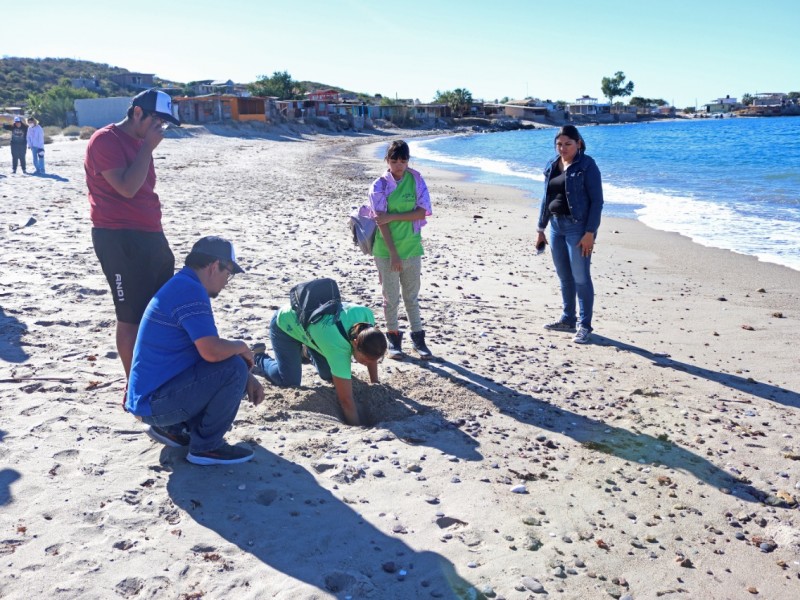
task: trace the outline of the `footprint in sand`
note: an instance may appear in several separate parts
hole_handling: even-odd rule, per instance
[[[53,457],[56,460],[64,460],[77,459],[79,451],[75,449],[68,449],[56,453]]]

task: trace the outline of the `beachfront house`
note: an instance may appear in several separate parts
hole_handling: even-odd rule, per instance
[[[410,117],[413,107],[406,104],[393,104],[389,105],[368,105],[369,116],[371,120],[380,119],[396,122],[402,122]]]
[[[638,108],[634,106],[617,103],[613,106],[609,103],[601,103],[595,98],[585,95],[568,105],[567,110],[571,118],[576,122],[603,123],[610,123],[633,122],[637,120],[637,114]]]
[[[362,102],[342,102],[330,105],[329,104],[330,114],[344,117],[347,121],[354,129],[359,130],[373,126],[369,116],[369,106]]]
[[[341,102],[341,95],[337,90],[331,89],[324,89],[322,90],[316,90],[308,92],[305,95],[308,100],[316,103],[335,104]]]
[[[753,95],[753,99],[752,106],[783,106],[786,102],[788,98],[788,95],[783,93],[760,93]]]
[[[203,123],[233,121],[240,122],[269,122],[268,113],[269,99],[255,96],[243,97],[226,94],[213,94],[204,96],[186,97],[178,97],[173,99],[173,104],[182,123]]]
[[[414,105],[412,115],[414,119],[424,123],[434,123],[437,119],[449,118],[451,115],[451,109],[449,105],[441,103],[439,104],[424,104],[420,103]]]
[[[154,74],[136,73],[125,73],[121,74],[116,74],[109,77],[113,82],[123,87],[140,90],[144,90],[154,87]]]
[[[547,119],[548,111],[547,107],[538,105],[536,99],[525,99],[523,100],[511,100],[504,105],[504,114],[509,117],[524,120],[538,122],[543,122]]]
[[[598,108],[598,102],[597,98],[594,98],[587,95],[586,94],[567,106],[571,115],[595,115],[599,113]]]
[[[783,93],[760,93],[754,95],[752,104],[736,111],[736,114],[740,116],[770,116],[793,115],[800,114],[800,109],[796,104],[792,102],[788,95]]]
[[[723,114],[730,113],[741,107],[736,98],[732,98],[728,95],[724,98],[719,98],[703,105],[705,114]]]
[[[234,89],[235,83],[231,80],[202,80],[198,81],[192,82],[191,87],[193,93],[198,96],[217,94],[225,94],[230,95],[234,94]]]

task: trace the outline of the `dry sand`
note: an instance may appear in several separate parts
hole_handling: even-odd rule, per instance
[[[370,386],[363,368],[354,367],[356,394],[367,428],[343,426],[332,389],[307,368],[301,390],[267,388],[266,402],[255,408],[244,403],[229,439],[251,443],[256,460],[234,467],[196,467],[184,461],[184,452],[156,445],[120,407],[124,373],[115,352],[112,302],[92,249],[82,163],[86,141],[60,141],[47,148],[48,179],[10,175],[5,152],[0,180],[0,234],[3,249],[0,304],[0,598],[369,598],[379,600],[426,598],[736,598],[793,599],[800,597],[800,432],[800,361],[800,273],[725,251],[703,248],[677,235],[653,231],[633,221],[604,219],[593,266],[597,297],[593,344],[576,347],[568,335],[547,333],[541,325],[559,315],[560,300],[551,258],[531,253],[536,210],[517,191],[462,182],[451,174],[424,169],[435,211],[425,230],[422,309],[435,362],[383,362],[380,385]],[[370,144],[387,142],[391,133],[346,137],[280,132],[257,138],[242,130],[193,128],[163,142],[155,152],[165,231],[179,262],[199,236],[212,233],[232,238],[247,274],[236,278],[213,304],[222,336],[254,342],[265,340],[269,318],[294,283],[321,275],[337,278],[347,298],[372,306],[382,322],[377,271],[349,240],[344,219],[382,168]]]

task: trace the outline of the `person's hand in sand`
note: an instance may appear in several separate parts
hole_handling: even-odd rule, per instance
[[[255,357],[256,366],[253,372],[261,375],[274,385],[282,387],[299,387],[301,383],[304,352],[323,380],[332,383],[346,423],[359,426],[360,421],[353,394],[352,377],[352,361],[367,367],[371,383],[378,383],[378,364],[385,354],[387,347],[386,336],[375,325],[373,312],[367,307],[343,302],[338,315],[329,314],[304,328],[300,323],[297,313],[289,303],[276,311],[270,321],[269,334],[274,358],[266,353],[266,346],[259,343]]]
[[[264,388],[258,381],[253,374],[250,374],[247,381],[246,392],[248,399],[254,406],[258,406],[264,399]]]

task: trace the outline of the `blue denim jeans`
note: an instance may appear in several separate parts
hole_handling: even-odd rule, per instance
[[[44,148],[31,148],[33,163],[36,173],[44,175],[45,173]],[[40,158],[39,152],[43,152]]]
[[[302,343],[288,335],[277,326],[277,311],[271,320],[269,331],[274,358],[267,356],[259,357],[258,365],[272,384],[282,387],[296,387],[300,385],[302,373]],[[307,347],[310,359],[316,368],[319,375],[324,381],[332,382],[332,374],[327,360],[320,354],[311,348]]]
[[[591,256],[582,256],[578,243],[585,233],[585,224],[581,222],[574,222],[571,217],[559,217],[553,216],[550,221],[550,245],[555,269],[560,280],[563,308],[561,320],[573,325],[577,322],[583,327],[592,330],[591,324],[593,311],[594,291],[590,272]],[[576,319],[576,295],[579,308],[579,319]]]
[[[205,452],[213,450],[221,445],[225,434],[233,422],[246,389],[249,372],[247,365],[238,355],[222,361],[213,363],[202,360],[164,384],[150,395],[151,416],[142,416],[142,422],[162,428],[183,423],[190,435],[190,452]]]

